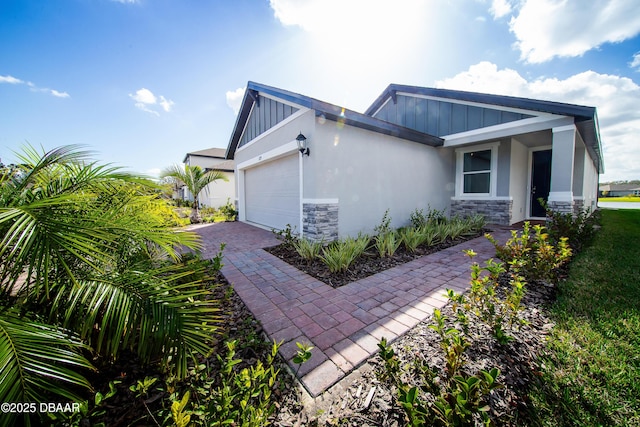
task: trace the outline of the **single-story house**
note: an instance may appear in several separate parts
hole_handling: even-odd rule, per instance
[[[329,240],[362,232],[371,233],[388,208],[394,228],[405,225],[414,209],[439,209],[453,215],[484,214],[489,222],[508,225],[528,219],[545,218],[545,212],[537,199],[545,199],[550,208],[566,212],[597,208],[598,174],[604,171],[596,108],[554,102],[452,90],[390,84],[363,114],[293,92],[249,81],[226,152],[226,159],[235,159],[239,220],[281,230],[289,224],[305,237]],[[307,144],[308,151],[299,149],[298,140]]]
[[[603,184],[599,186],[599,196],[604,197],[613,197],[636,196],[640,196],[640,187],[637,183],[635,184],[625,183],[623,184]]]
[[[200,205],[217,208],[224,205],[229,201],[233,204],[236,199],[235,162],[225,158],[226,149],[222,148],[211,148],[187,153],[182,162],[190,166],[199,166],[206,171],[213,170],[219,170],[229,181],[218,180],[207,185],[200,195]],[[182,187],[178,195],[180,199],[193,201],[193,197],[190,193],[187,187]]]

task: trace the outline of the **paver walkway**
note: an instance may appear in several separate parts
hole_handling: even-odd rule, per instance
[[[461,251],[472,248],[478,255],[474,260],[480,263],[495,256],[494,246],[483,237],[423,257],[336,289],[293,267],[262,249],[280,243],[271,232],[241,222],[231,222],[198,227],[193,230],[203,237],[205,248],[202,255],[212,257],[217,253],[221,242],[225,242],[223,274],[258,320],[271,339],[284,342],[279,351],[295,372],[297,368],[291,361],[297,350],[296,342],[307,342],[314,346],[312,359],[302,365],[298,374],[302,383],[311,395],[315,397],[337,382],[377,351],[377,344],[383,336],[392,341],[431,315],[434,308],[446,305],[445,289],[449,288],[461,293],[469,287],[471,260]],[[499,241],[506,241],[509,235],[508,230],[498,229],[492,233]]]

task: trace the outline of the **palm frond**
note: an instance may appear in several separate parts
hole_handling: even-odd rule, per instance
[[[92,370],[93,368],[89,361],[82,355],[81,350],[87,349],[86,345],[67,330],[44,324],[25,317],[21,317],[17,308],[4,308],[0,313],[0,402],[40,402],[48,392],[77,402],[79,398],[73,390],[73,386],[91,389],[89,382],[78,372],[83,369]]]
[[[83,159],[83,156],[74,156],[71,150],[57,150],[42,160],[31,159],[36,153],[28,153],[23,160],[30,161],[33,168],[18,183],[6,183],[2,193],[11,194],[0,207],[0,279],[2,290],[13,289],[19,276],[28,270],[28,279],[34,278],[33,285],[48,292],[50,275],[64,274],[72,284],[79,280],[78,273],[84,269],[102,272],[106,266],[114,264],[118,246],[125,242],[134,242],[143,250],[150,245],[160,248],[175,259],[179,248],[184,246],[194,249],[199,247],[197,236],[193,233],[178,233],[168,228],[162,219],[153,215],[154,205],[163,204],[152,187],[147,187],[145,179],[139,179],[122,172],[117,168],[92,164],[62,163],[53,162]]]
[[[135,351],[143,361],[148,362],[158,358],[175,363],[177,377],[184,377],[187,372],[187,360],[194,351],[207,355],[210,348],[209,343],[219,321],[219,307],[217,302],[206,299],[211,293],[203,287],[202,279],[181,283],[182,279],[194,274],[192,267],[183,267],[175,265],[152,271],[131,271],[104,279],[85,282],[70,290],[67,297],[60,298],[61,306],[53,309],[64,309],[63,320],[65,326],[75,330],[100,354],[113,359],[125,348]]]

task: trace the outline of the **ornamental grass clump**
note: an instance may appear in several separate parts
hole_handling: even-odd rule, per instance
[[[346,272],[356,259],[363,254],[369,244],[370,238],[366,235],[360,235],[356,238],[348,237],[342,240],[335,242],[322,250],[321,260],[329,269],[333,273],[342,273]]]
[[[302,238],[300,239],[294,239],[292,243],[296,251],[300,256],[302,258],[308,262],[310,262],[319,257],[323,247],[323,241],[315,241],[308,239]]]
[[[415,253],[418,247],[425,242],[425,230],[423,227],[419,228],[411,227],[407,227],[399,230],[398,233],[401,240],[407,250],[412,253]]]
[[[389,231],[378,235],[374,239],[374,244],[380,257],[381,258],[388,257],[392,257],[402,243],[402,239],[397,232],[393,231]]]

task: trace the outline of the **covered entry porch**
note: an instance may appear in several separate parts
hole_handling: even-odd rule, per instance
[[[586,209],[594,210],[597,202],[598,168],[588,153],[588,147],[576,125],[572,123],[507,137],[491,139],[456,147],[456,194],[451,201],[451,215],[484,214],[491,223],[510,225],[525,220],[545,219],[546,214],[541,200],[552,210],[575,214]]]

